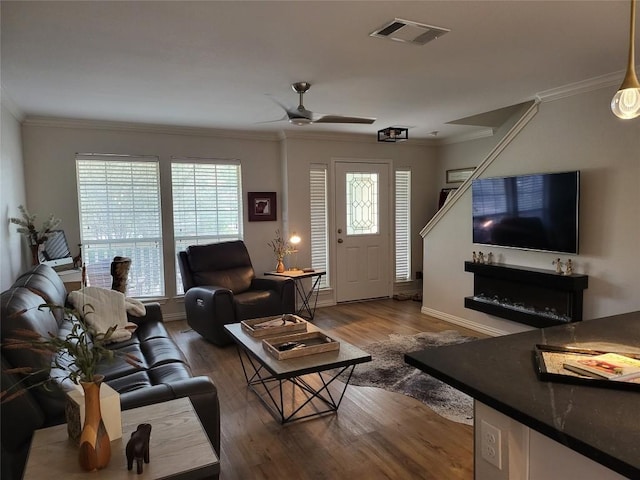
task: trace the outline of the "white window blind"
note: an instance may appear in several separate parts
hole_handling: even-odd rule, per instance
[[[411,209],[411,174],[410,170],[397,170],[395,173],[395,272],[396,281],[411,280],[411,217],[410,213]]]
[[[526,215],[528,211],[529,213],[536,212],[534,213],[542,212],[543,207],[544,191],[545,186],[543,176],[539,175],[528,175],[530,176],[516,177],[517,205],[517,210],[520,215]]]
[[[504,179],[499,179],[487,179],[477,183],[474,183],[472,191],[474,215],[479,216],[483,215],[487,216],[505,213],[507,212],[507,191]]]
[[[162,234],[158,159],[154,157],[145,158],[109,155],[76,155],[76,165],[82,249],[82,256],[92,286],[111,288],[110,264],[115,256],[131,257],[132,262],[129,274],[127,295],[134,297],[164,296],[164,280],[162,246]]]
[[[241,173],[239,162],[227,160],[201,159],[175,159],[172,163],[172,185],[173,207],[174,235],[176,254],[190,246],[242,239],[242,206]],[[176,285],[177,294],[184,293],[179,267],[176,263]]]
[[[320,278],[320,288],[326,288],[330,285],[330,281],[328,255],[328,218],[327,195],[327,168],[323,165],[312,165],[310,171],[310,215],[311,237],[311,262],[312,268],[319,270],[326,270],[327,274]]]

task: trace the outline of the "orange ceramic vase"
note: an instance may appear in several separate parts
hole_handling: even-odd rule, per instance
[[[87,471],[99,470],[105,468],[109,463],[111,455],[110,440],[101,416],[100,403],[100,387],[104,377],[100,376],[95,376],[92,382],[80,382],[84,391],[85,409],[85,416],[84,425],[81,433],[80,440],[79,461],[82,468]]]
[[[278,259],[276,270],[277,273],[282,273],[285,271],[285,267],[283,262],[282,259]]]

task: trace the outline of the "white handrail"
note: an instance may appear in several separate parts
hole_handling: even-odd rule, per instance
[[[473,179],[478,178],[493,162],[524,128],[537,113],[540,101],[536,100],[532,104],[478,166],[470,177],[460,185],[450,198],[449,196],[443,206],[430,220],[420,232],[423,239],[445,215],[471,185]]]

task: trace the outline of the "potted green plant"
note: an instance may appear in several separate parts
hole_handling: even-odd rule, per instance
[[[55,305],[42,304],[37,309],[62,309],[66,319],[72,321],[72,329],[62,338],[50,332],[45,338],[31,330],[19,329],[14,331],[14,337],[5,339],[2,345],[2,349],[26,349],[52,359],[51,363],[41,368],[21,367],[7,369],[6,373],[24,375],[20,381],[0,393],[1,403],[8,402],[25,393],[27,389],[39,386],[48,387],[52,382],[69,380],[83,387],[85,402],[85,420],[80,439],[80,463],[83,469],[90,471],[107,467],[110,457],[110,442],[100,413],[100,386],[104,378],[97,374],[98,367],[104,360],[109,361],[119,356],[132,365],[139,366],[139,359],[126,352],[119,352],[106,347],[117,327],[113,326],[103,333],[98,332],[83,319],[94,310],[91,305],[85,304],[81,316],[76,310]],[[44,373],[48,374],[46,379],[30,383],[33,378],[38,378]],[[48,375],[53,370],[60,373],[55,376]],[[26,312],[22,310],[14,315],[20,315]],[[10,317],[2,321],[10,321]]]
[[[32,254],[32,264],[36,266],[39,262],[39,250],[44,243],[48,240],[48,235],[61,223],[61,219],[55,218],[52,213],[47,220],[43,224],[40,230],[35,229],[35,221],[38,215],[32,215],[22,204],[18,208],[21,214],[22,218],[10,217],[9,222],[18,225],[17,231],[26,237]]]

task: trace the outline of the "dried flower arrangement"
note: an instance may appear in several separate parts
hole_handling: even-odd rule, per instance
[[[57,227],[61,223],[61,219],[55,218],[52,213],[47,220],[43,224],[40,230],[36,230],[35,221],[38,215],[32,215],[23,205],[19,205],[18,209],[19,209],[23,218],[18,218],[12,217],[9,219],[11,223],[19,225],[18,232],[26,236],[30,245],[35,246],[43,244],[48,240],[49,233]]]
[[[284,240],[280,232],[280,230],[276,230],[276,238],[267,244],[271,246],[276,256],[278,261],[282,261],[285,256],[292,253],[296,250],[289,242]]]
[[[25,393],[28,389],[39,386],[49,387],[52,382],[62,382],[68,379],[76,384],[94,381],[98,365],[104,359],[111,361],[117,356],[133,366],[140,366],[140,360],[129,353],[106,348],[117,325],[112,326],[105,333],[99,333],[84,320],[75,309],[47,304],[43,304],[36,308],[40,310],[47,308],[51,310],[58,309],[63,310],[66,319],[72,319],[73,325],[69,333],[64,337],[58,337],[51,333],[46,337],[41,337],[38,333],[31,330],[21,329],[15,330],[15,337],[7,339],[2,345],[2,349],[26,349],[42,355],[46,358],[53,354],[52,364],[36,370],[31,367],[18,367],[5,370],[6,373],[24,375],[20,381],[4,391],[0,392],[0,402],[7,402]],[[27,380],[55,370],[63,373],[48,377],[44,380],[29,384]],[[84,307],[84,314],[91,313],[94,308],[87,303]],[[25,310],[16,313],[3,321],[8,321],[11,317],[23,314]]]

